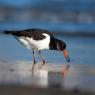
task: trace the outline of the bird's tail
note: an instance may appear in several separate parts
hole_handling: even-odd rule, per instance
[[[18,33],[15,31],[2,31],[1,33],[0,31],[0,35],[6,34],[9,35],[16,35]]]
[[[4,31],[4,34],[13,34],[13,31]]]
[[[12,34],[12,31],[0,31],[0,35],[3,34]]]
[[[9,31],[4,31],[4,34],[11,34],[11,32]]]

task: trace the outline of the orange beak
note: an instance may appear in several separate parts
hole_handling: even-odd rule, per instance
[[[68,53],[66,49],[63,49],[63,53],[65,58],[66,58],[67,62],[70,62],[70,57],[69,59]]]

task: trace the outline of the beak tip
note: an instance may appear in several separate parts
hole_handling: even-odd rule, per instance
[[[69,59],[68,53],[66,49],[63,49],[63,53],[68,63],[70,62],[70,57]]]
[[[66,57],[66,58],[66,59],[69,64],[70,60],[69,56]]]

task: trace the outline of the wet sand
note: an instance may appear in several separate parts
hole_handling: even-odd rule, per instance
[[[77,93],[79,95],[83,95],[84,93],[89,95],[88,93],[92,94],[93,92],[93,95],[95,94],[95,65],[85,65],[71,64],[69,69],[65,66],[67,65],[59,64],[54,63],[56,64],[49,63],[45,65],[43,65],[40,63],[33,65],[32,62],[0,62],[0,95],[31,95],[29,94],[38,95],[53,95],[51,94],[60,95],[64,95],[62,94],[70,95],[68,94],[72,95]]]
[[[95,93],[88,92],[84,92],[72,91],[65,91],[67,90],[63,91],[65,90],[53,89],[54,88],[50,89],[52,88],[47,89],[43,88],[36,88],[28,86],[1,86],[0,89],[0,95],[95,95]]]

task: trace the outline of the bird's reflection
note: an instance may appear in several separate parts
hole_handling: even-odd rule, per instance
[[[36,70],[36,66],[38,65],[34,64],[32,66],[32,76],[33,78],[35,71],[36,73],[37,68]],[[39,71],[43,69],[42,68],[46,65],[44,64],[40,64],[42,65],[39,65],[38,69]]]
[[[35,64],[33,64],[32,67],[32,77],[33,77],[35,66]]]
[[[33,64],[32,69],[32,81],[34,85],[42,87],[54,87],[54,88],[58,87],[62,87],[62,84],[64,84],[64,78],[68,76],[68,72],[70,67],[67,63],[67,65],[63,65],[62,70],[61,72],[54,72],[51,70],[49,70],[49,66],[46,64],[42,65],[44,64],[36,65],[38,64]]]
[[[36,86],[44,87],[48,87],[48,70],[45,68],[48,66],[44,65],[41,65],[43,64],[39,65],[33,64],[32,69],[32,83]]]
[[[64,78],[68,76],[68,72],[70,67],[70,63],[67,63],[67,64],[63,66],[63,72],[62,70],[63,76]]]

